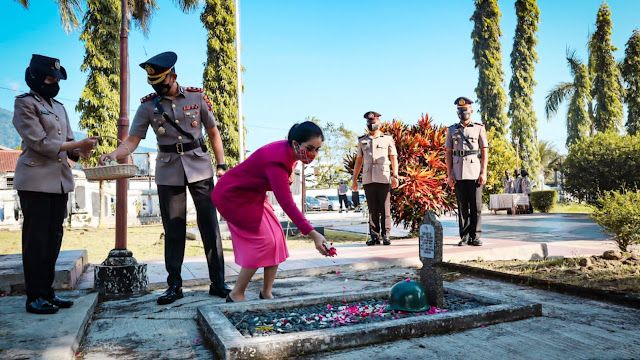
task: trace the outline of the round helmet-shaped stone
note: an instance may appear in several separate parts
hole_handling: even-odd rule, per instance
[[[412,281],[401,281],[393,286],[390,291],[387,310],[392,310],[410,312],[421,312],[429,309],[426,292],[420,283]]]

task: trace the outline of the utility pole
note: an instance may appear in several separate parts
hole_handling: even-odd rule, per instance
[[[235,14],[236,42],[236,60],[237,82],[237,92],[238,114],[239,149],[239,162],[243,161],[245,156],[244,145],[243,117],[242,104],[242,76],[241,53],[240,28],[240,8],[239,4],[240,0],[235,0]]]

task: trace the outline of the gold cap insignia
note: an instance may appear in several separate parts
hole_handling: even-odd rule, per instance
[[[458,102],[458,105],[462,106],[465,105],[465,101],[464,99],[460,99]]]
[[[148,75],[152,75],[155,74],[155,70],[149,65],[146,65],[145,68],[146,72],[147,70]]]

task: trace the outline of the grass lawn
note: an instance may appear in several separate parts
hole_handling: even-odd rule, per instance
[[[580,203],[559,203],[550,211],[553,213],[564,213],[585,214],[591,214],[593,210],[590,206]]]
[[[115,242],[115,228],[85,228],[83,229],[65,229],[62,245],[62,250],[72,250],[87,249],[90,263],[100,263],[104,261],[110,250],[114,248]],[[127,235],[127,248],[132,251],[135,258],[140,261],[164,259],[164,244],[163,235],[164,231],[161,225],[151,225],[149,226],[129,227]],[[0,254],[16,254],[21,253],[21,231],[0,231]],[[337,244],[364,242],[364,236],[340,231],[325,230],[325,236],[329,242]],[[310,237],[300,235],[287,238],[287,244],[289,249],[308,247],[314,247]],[[191,240],[186,242],[185,257],[205,255],[201,240]],[[231,240],[223,240],[223,250],[228,253],[233,253]]]
[[[495,271],[562,283],[603,290],[612,290],[636,295],[640,295],[640,254],[625,254],[621,260],[606,260],[601,256],[594,256],[587,258],[577,258],[555,259],[540,261],[473,261],[465,262],[463,264]]]

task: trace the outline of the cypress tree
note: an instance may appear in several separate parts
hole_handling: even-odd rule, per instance
[[[475,0],[476,9],[470,20],[474,22],[474,29],[471,35],[473,42],[473,55],[476,67],[479,71],[479,81],[475,90],[480,108],[481,121],[486,125],[487,130],[494,128],[496,132],[496,136],[505,137],[507,132],[508,119],[504,110],[506,103],[506,95],[503,87],[504,75],[502,68],[501,47],[499,39],[502,34],[499,23],[501,15],[496,0]]]
[[[515,4],[517,19],[517,24],[514,39],[513,49],[511,55],[511,66],[513,73],[509,86],[509,93],[511,100],[509,107],[508,114],[511,121],[511,135],[520,139],[520,150],[519,154],[524,168],[528,169],[533,173],[538,173],[540,169],[540,158],[537,145],[537,119],[533,106],[533,96],[535,83],[534,76],[535,64],[538,60],[535,48],[537,41],[536,34],[538,30],[539,16],[540,12],[535,0],[516,0]]]
[[[205,92],[210,95],[213,111],[222,138],[225,154],[225,160],[228,165],[238,164],[239,158],[238,110],[235,37],[235,4],[233,0],[206,0],[205,7],[201,16],[201,20],[208,34],[207,49],[207,60],[203,75]]]
[[[80,115],[79,127],[87,132],[87,136],[117,136],[117,120],[119,116],[119,40],[121,11],[119,0],[87,0],[86,5],[87,10],[83,19],[84,27],[79,39],[85,43],[85,57],[80,69],[84,72],[88,72],[87,80],[76,108]],[[115,140],[101,138],[88,161],[89,166],[96,166],[100,155],[113,151],[117,145]]]
[[[592,96],[596,103],[594,123],[595,130],[602,132],[611,130],[618,131],[619,127],[622,123],[623,117],[622,91],[620,73],[612,52],[618,49],[611,44],[611,32],[613,27],[610,17],[611,13],[607,4],[603,2],[598,12],[596,23],[596,30],[590,39],[589,45],[591,60],[591,71],[594,75]]]
[[[626,125],[627,132],[632,135],[640,133],[640,31],[634,30],[632,35],[626,44],[625,57],[622,64],[622,76],[626,84],[625,101],[628,111]]]

